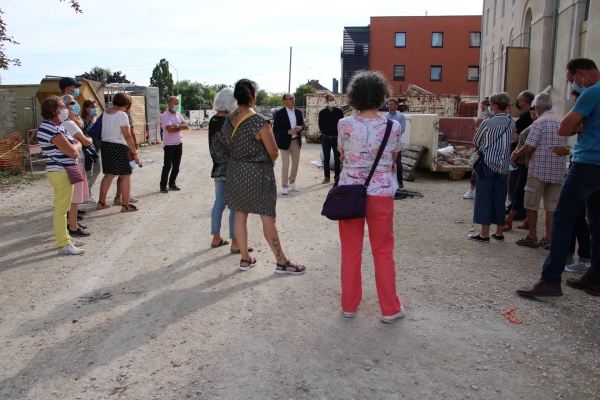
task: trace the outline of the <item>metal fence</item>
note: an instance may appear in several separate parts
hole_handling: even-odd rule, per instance
[[[24,136],[28,130],[36,129],[41,121],[37,121],[37,100],[35,96],[29,96],[27,97],[15,97],[15,103],[17,119],[16,124],[16,131],[20,132]]]

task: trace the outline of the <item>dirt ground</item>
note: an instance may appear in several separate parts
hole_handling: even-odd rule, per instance
[[[83,222],[94,235],[86,239],[85,256],[57,256],[52,229],[52,188],[46,180],[0,192],[0,398],[5,399],[89,399],[112,398],[149,399],[367,399],[463,399],[509,399],[600,398],[600,300],[563,285],[564,297],[535,301],[517,297],[515,289],[537,281],[546,250],[521,248],[513,243],[523,232],[508,232],[506,242],[483,245],[465,239],[472,229],[472,201],[461,199],[469,181],[451,182],[445,176],[422,171],[405,187],[424,193],[424,198],[395,201],[397,286],[407,317],[390,325],[381,324],[368,237],[365,241],[363,302],[354,319],[343,318],[340,307],[340,255],[337,225],[319,214],[330,185],[321,185],[322,172],[309,162],[319,158],[320,144],[303,145],[298,182],[301,190],[278,198],[278,225],[284,250],[291,258],[307,265],[309,272],[300,276],[274,275],[275,265],[257,216],[250,217],[250,241],[259,265],[247,272],[237,271],[239,257],[230,253],[228,247],[210,248],[210,216],[214,194],[206,131],[193,131],[185,134],[182,169],[178,182],[183,191],[159,194],[162,147],[150,146],[140,150],[144,168],[133,173],[133,194],[140,198],[141,212],[121,214],[118,207],[101,211],[87,204],[81,207],[88,212]],[[499,312],[514,306],[521,325],[510,324]],[[228,235],[227,220],[224,216],[222,234]]]

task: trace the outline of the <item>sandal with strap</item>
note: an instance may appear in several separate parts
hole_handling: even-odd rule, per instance
[[[275,272],[279,274],[290,274],[297,275],[302,274],[306,271],[306,267],[303,265],[295,264],[291,264],[291,260],[288,260],[285,264],[281,264],[277,263],[276,264],[277,267]],[[288,270],[288,268],[292,268],[292,270]]]
[[[100,210],[110,208],[112,207],[112,205],[100,202],[98,202],[97,205],[97,209]]]
[[[550,240],[547,240],[543,238],[539,240],[539,246],[546,250],[550,250]]]
[[[122,212],[132,212],[139,211],[139,208],[132,204],[128,204],[130,205],[122,205],[121,213]]]
[[[244,271],[246,271],[256,265],[257,261],[257,260],[255,257],[248,260],[242,259],[240,261],[239,270]],[[247,263],[248,265],[246,266],[242,265],[242,263]]]
[[[533,248],[538,248],[540,244],[539,243],[537,239],[531,239],[528,235],[524,238],[520,239],[515,242],[517,245],[522,246]]]

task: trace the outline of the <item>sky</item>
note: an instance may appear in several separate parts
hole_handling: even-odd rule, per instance
[[[340,55],[344,26],[367,26],[372,16],[449,15],[481,15],[482,0],[432,0],[384,2],[371,3],[363,0],[329,1],[317,0],[287,1],[258,0],[250,1],[233,0],[208,2],[197,0],[79,0],[84,14],[76,14],[67,2],[56,0],[3,0],[1,6],[8,32],[20,45],[6,44],[5,53],[10,58],[19,58],[23,66],[0,72],[2,84],[37,84],[47,75],[76,76],[97,66],[123,72],[130,81],[147,87],[154,67],[163,57],[171,64],[174,81],[187,79],[208,84],[233,84],[240,78],[254,79],[260,88],[272,92],[285,92],[288,87],[290,46],[293,48],[291,82],[291,91],[312,78],[331,90],[333,77],[339,80],[341,72]]]

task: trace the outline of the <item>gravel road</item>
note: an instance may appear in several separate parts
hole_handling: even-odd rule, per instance
[[[237,271],[239,257],[230,253],[228,247],[210,248],[210,215],[214,194],[206,131],[186,132],[179,192],[158,193],[163,149],[155,145],[139,150],[145,168],[133,172],[133,194],[140,199],[141,212],[121,214],[118,207],[100,211],[87,204],[84,222],[94,234],[86,240],[84,256],[57,256],[52,230],[52,189],[46,180],[0,191],[0,399],[89,399],[112,398],[149,399],[398,399],[589,399],[600,398],[600,300],[563,285],[564,297],[534,301],[517,297],[515,289],[537,281],[547,251],[513,245],[523,232],[509,232],[505,243],[480,244],[465,239],[472,229],[472,201],[461,199],[469,181],[451,182],[444,176],[421,171],[406,187],[424,193],[424,198],[395,201],[397,286],[407,317],[390,325],[381,324],[369,245],[365,245],[363,302],[354,319],[343,319],[340,307],[340,255],[337,225],[319,214],[330,185],[321,185],[322,172],[309,162],[318,159],[320,144],[303,145],[298,182],[302,190],[277,198],[278,225],[284,250],[294,260],[306,264],[309,272],[300,276],[274,275],[275,265],[256,215],[249,218],[250,241],[259,265],[247,272]],[[514,307],[523,324],[510,324],[500,311]],[[222,234],[228,234],[224,216]]]

